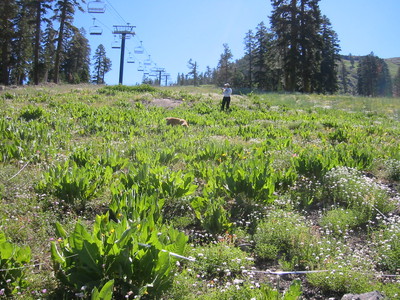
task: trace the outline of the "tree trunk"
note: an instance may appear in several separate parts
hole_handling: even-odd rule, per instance
[[[34,66],[33,70],[34,74],[33,73],[34,84],[37,85],[39,84],[39,57],[40,43],[41,23],[41,1],[37,1],[36,14],[36,29],[35,38],[34,59]]]
[[[61,61],[61,56],[63,48],[63,39],[66,16],[67,0],[64,0],[60,20],[60,25],[59,32],[57,40],[57,46],[55,59],[54,76],[54,83],[58,84],[59,82],[59,73]]]
[[[8,43],[4,42],[2,46],[2,75],[1,73],[2,80],[1,80],[4,85],[8,85],[9,83],[9,78],[8,69],[9,65],[8,56]]]

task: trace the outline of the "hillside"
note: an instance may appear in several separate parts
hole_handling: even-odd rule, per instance
[[[358,63],[362,56],[352,56],[352,61],[348,55],[341,55],[341,61],[337,63],[339,67],[339,79],[341,73],[341,64],[344,64],[348,73],[348,93],[356,95],[358,77],[357,72]],[[397,73],[400,63],[400,57],[396,57],[394,58],[390,58],[384,59],[388,66],[388,68],[392,78],[392,80]],[[340,92],[343,92],[343,84],[340,79],[339,80],[339,88]]]
[[[222,92],[214,86],[191,87],[113,86],[83,86],[54,85],[40,87],[8,88],[0,93],[0,299],[103,299],[226,300],[231,299],[300,300],[341,299],[345,293],[357,294],[378,291],[390,299],[398,299],[400,288],[398,269],[400,265],[400,102],[394,98],[369,98],[333,95],[253,93],[233,96],[230,111],[220,111]],[[184,118],[189,127],[167,125],[166,117]]]

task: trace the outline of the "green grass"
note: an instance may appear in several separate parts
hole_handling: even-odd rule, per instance
[[[395,279],[383,280],[377,275],[395,273],[398,260],[398,234],[400,142],[400,101],[395,98],[367,98],[335,95],[265,94],[233,95],[231,112],[220,112],[221,91],[214,86],[190,87],[100,87],[83,85],[16,88],[0,91],[0,230],[10,243],[19,247],[30,246],[32,258],[24,273],[25,284],[14,297],[18,299],[59,298],[80,292],[54,278],[54,265],[50,253],[50,243],[58,240],[55,224],[59,223],[69,235],[79,222],[91,230],[97,215],[105,218],[110,213],[110,223],[119,220],[140,227],[151,210],[155,226],[152,230],[159,230],[160,235],[152,234],[152,239],[164,238],[161,232],[171,227],[184,232],[189,238],[187,256],[201,256],[194,264],[181,259],[173,268],[175,281],[163,287],[166,299],[224,298],[257,297],[261,294],[279,298],[276,282],[252,272],[267,270],[328,270],[330,274],[318,273],[300,276],[303,290],[316,290],[326,298],[378,289],[393,297],[400,288]],[[189,128],[167,126],[164,119],[170,115],[188,120]],[[158,107],[156,99],[176,100],[179,105]],[[114,289],[122,291],[124,277],[120,276]],[[144,298],[152,296],[150,288],[141,290]],[[0,269],[13,268],[13,261],[8,264]],[[112,278],[101,278],[102,284]],[[362,273],[370,274],[359,279]],[[136,295],[127,292],[128,298]]]

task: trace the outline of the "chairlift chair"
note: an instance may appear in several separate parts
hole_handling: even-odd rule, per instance
[[[127,58],[127,63],[135,63],[135,61],[134,56],[130,53],[132,52],[129,52],[128,59]]]
[[[112,49],[119,49],[121,48],[121,44],[120,43],[116,38],[116,36],[114,36],[114,42],[113,40],[111,47],[112,45]]]
[[[139,62],[139,65],[137,70],[140,72],[143,72],[144,70],[144,68],[141,62]]]
[[[92,35],[102,35],[103,30],[102,29],[100,26],[94,25],[96,26],[91,26],[89,30],[91,36]]]
[[[103,30],[102,29],[100,26],[95,25],[95,18],[93,18],[93,26],[90,27],[89,30],[90,35],[102,35]]]
[[[144,60],[144,65],[147,65],[148,66],[152,64],[152,62],[150,56],[150,54],[148,58],[149,59]]]
[[[142,41],[140,41],[140,46],[135,47],[134,52],[136,54],[142,54],[144,53],[144,49],[142,45]]]
[[[89,1],[87,5],[88,13],[104,13],[105,11],[105,7],[106,7],[104,2],[100,0],[97,0],[93,1]]]

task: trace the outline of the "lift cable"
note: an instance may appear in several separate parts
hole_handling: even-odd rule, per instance
[[[110,6],[115,12],[123,22],[124,24],[128,24],[129,23],[124,20],[124,19],[114,7],[110,2],[111,1],[106,0],[107,2]]]

